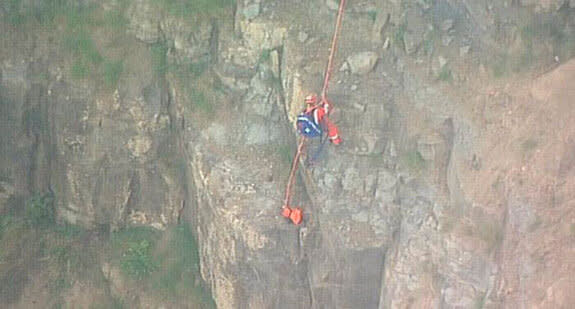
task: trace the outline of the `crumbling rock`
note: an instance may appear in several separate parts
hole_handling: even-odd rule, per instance
[[[378,56],[375,52],[367,51],[365,52],[357,53],[348,57],[347,62],[349,65],[351,73],[359,75],[364,75],[372,71],[377,62]]]

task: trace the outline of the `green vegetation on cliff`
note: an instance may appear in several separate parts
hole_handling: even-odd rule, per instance
[[[181,17],[186,17],[195,16],[199,15],[208,16],[219,13],[220,10],[233,4],[235,2],[232,0],[157,0],[156,4],[170,14],[174,16]]]
[[[54,203],[54,196],[50,194],[36,194],[23,203],[15,202],[0,219],[0,294],[1,304],[16,303],[24,291],[24,286],[34,284],[34,280],[49,282],[49,295],[42,301],[43,305],[59,307],[66,303],[65,297],[79,283],[90,285],[100,295],[98,300],[107,308],[133,304],[132,300],[110,292],[110,280],[114,280],[106,274],[104,264],[112,265],[110,269],[117,269],[122,274],[124,289],[135,289],[150,296],[159,303],[198,308],[215,308],[214,302],[200,280],[198,247],[191,229],[188,225],[170,226],[164,232],[146,227],[132,227],[109,233],[107,228],[96,230],[88,230],[69,224],[60,224],[56,222]]]

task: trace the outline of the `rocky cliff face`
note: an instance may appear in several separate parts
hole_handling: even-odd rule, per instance
[[[315,165],[302,167],[294,201],[305,209],[305,222],[300,228],[287,224],[279,215],[296,135],[292,124],[305,94],[320,88],[337,7],[332,1],[237,1],[233,11],[220,16],[189,19],[156,8],[151,1],[138,0],[124,8],[128,29],[116,38],[97,32],[92,36],[101,53],[110,57],[122,54],[124,68],[116,87],[106,88],[90,78],[72,79],[66,73],[72,62],[61,54],[52,34],[10,27],[0,52],[1,64],[0,120],[2,125],[0,162],[3,194],[18,196],[49,189],[55,193],[59,219],[93,228],[144,224],[160,229],[183,220],[194,222],[200,246],[202,275],[211,287],[218,308],[357,308],[566,306],[571,300],[573,270],[564,264],[573,250],[573,214],[570,208],[573,127],[568,124],[572,113],[564,86],[573,81],[572,61],[541,78],[528,75],[571,58],[574,39],[573,6],[567,1],[509,1],[499,4],[483,1],[349,1],[329,97],[336,108],[331,118],[339,125],[345,143],[339,147],[328,145]],[[105,1],[103,11],[121,10],[115,1]],[[208,68],[197,78],[185,78],[199,67]],[[542,23],[523,24],[526,16]],[[318,142],[310,142],[310,150],[319,147]]]

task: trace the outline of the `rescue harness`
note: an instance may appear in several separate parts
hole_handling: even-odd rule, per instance
[[[312,138],[319,137],[323,135],[323,131],[320,125],[315,122],[312,115],[306,114],[300,114],[297,118],[297,128],[299,133],[303,136],[308,138]]]

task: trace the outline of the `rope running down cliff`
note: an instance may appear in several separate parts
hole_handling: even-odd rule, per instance
[[[324,81],[322,90],[321,94],[322,100],[326,98],[330,79],[333,67],[333,61],[337,46],[337,43],[340,31],[341,25],[344,9],[345,4],[345,0],[341,0],[340,3],[334,33],[332,40],[328,62],[326,69]],[[291,195],[291,191],[300,160],[299,160],[304,148],[306,137],[301,137],[298,145],[297,150],[292,162],[292,165],[286,188],[285,195],[284,203],[282,208],[289,207]],[[329,113],[334,108],[330,108],[328,112]]]

